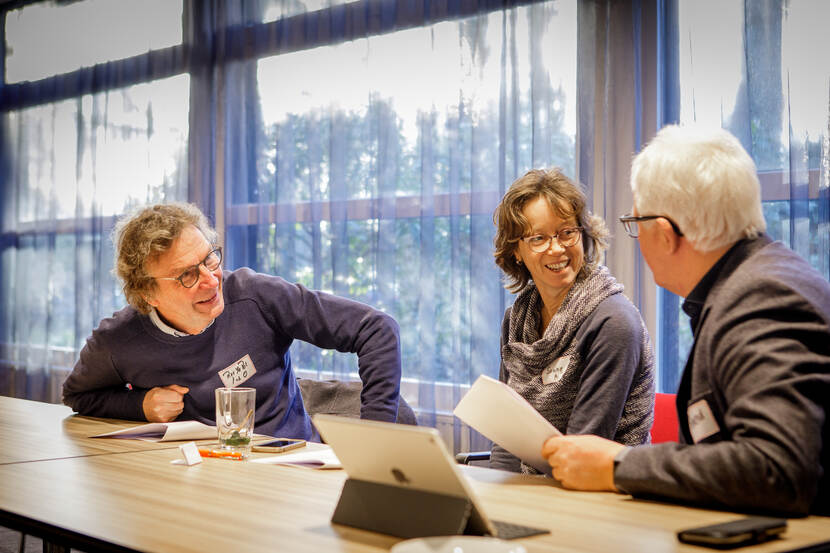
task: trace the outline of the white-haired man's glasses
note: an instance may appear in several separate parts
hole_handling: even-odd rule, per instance
[[[639,228],[637,224],[639,222],[662,218],[669,222],[674,232],[680,237],[684,236],[676,223],[666,216],[658,215],[635,216],[628,214],[619,217],[619,221],[623,224],[625,230],[628,235],[633,238],[638,238],[639,234]]]

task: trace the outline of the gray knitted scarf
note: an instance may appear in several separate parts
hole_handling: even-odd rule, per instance
[[[502,349],[502,359],[508,374],[507,383],[532,405],[555,426],[564,432],[578,391],[579,375],[574,368],[583,366],[576,351],[575,335],[584,321],[603,300],[623,291],[623,286],[612,277],[606,267],[598,266],[586,275],[579,275],[540,338],[539,333],[542,299],[535,285],[531,284],[517,296],[510,312],[508,338]],[[523,473],[536,471],[522,464]]]

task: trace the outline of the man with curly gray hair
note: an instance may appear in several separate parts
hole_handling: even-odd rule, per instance
[[[357,353],[362,387],[360,417],[395,422],[398,404],[401,364],[398,325],[390,316],[366,305],[243,268],[232,271],[222,270],[222,249],[217,243],[217,234],[197,207],[189,204],[161,204],[142,208],[120,220],[115,227],[116,271],[129,305],[101,322],[82,349],[79,360],[63,386],[63,402],[83,415],[164,422],[179,418],[215,424],[214,389],[221,387],[247,386],[256,388],[256,432],[273,436],[308,439],[318,438],[306,413],[287,349],[296,338],[323,348]]]
[[[680,442],[628,448],[596,436],[570,436],[549,439],[542,450],[556,477],[569,488],[615,490],[638,496],[663,496],[673,500],[745,510],[759,510],[791,514],[830,514],[830,283],[801,257],[766,235],[755,165],[738,140],[725,130],[671,126],[664,128],[633,161],[631,180],[634,202],[633,213],[620,218],[629,235],[636,238],[658,284],[685,298],[683,309],[690,318],[694,340],[677,395]]]
[[[153,313],[153,306],[147,301],[158,288],[157,280],[147,273],[147,266],[151,259],[169,250],[174,240],[181,235],[184,229],[189,226],[195,227],[210,244],[218,244],[218,236],[202,212],[194,204],[157,204],[147,209],[141,208],[132,216],[124,217],[117,222],[113,233],[116,255],[114,272],[121,282],[125,298],[130,305],[143,314]]]

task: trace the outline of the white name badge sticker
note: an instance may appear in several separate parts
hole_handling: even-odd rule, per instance
[[[219,371],[218,374],[225,387],[231,388],[239,385],[243,383],[253,376],[256,372],[255,367],[249,355],[247,354],[234,363]]]
[[[687,410],[687,414],[690,431],[694,443],[698,443],[704,439],[716,433],[720,430],[717,422],[706,400],[702,399],[688,406]]]
[[[548,385],[557,382],[561,380],[570,362],[570,356],[563,356],[553,362],[542,371],[542,380],[543,384]]]

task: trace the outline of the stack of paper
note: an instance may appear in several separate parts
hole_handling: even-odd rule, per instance
[[[294,453],[287,453],[275,456],[256,458],[250,461],[254,463],[275,464],[282,464],[298,466],[317,469],[334,469],[343,467],[331,448],[327,446]]]

